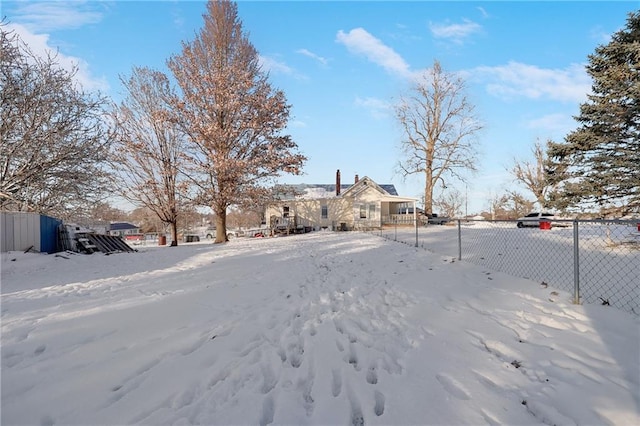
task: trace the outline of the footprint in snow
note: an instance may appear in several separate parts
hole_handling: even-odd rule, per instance
[[[350,421],[351,426],[364,426],[365,422],[364,417],[361,406],[359,402],[354,395],[349,395],[349,399],[351,407],[351,423]]]
[[[272,395],[267,395],[263,402],[263,408],[262,415],[259,422],[260,426],[264,426],[273,423],[275,410],[275,406],[274,399]]]
[[[377,384],[378,380],[377,372],[377,368],[375,364],[371,364],[367,372],[366,379],[366,380],[369,384],[373,384],[373,385]]]
[[[342,390],[342,377],[339,370],[333,368],[332,373],[332,393],[333,397],[338,397],[340,394]]]
[[[374,397],[375,403],[374,408],[374,412],[376,416],[380,416],[384,414],[385,404],[385,398],[384,394],[383,394],[377,390],[374,393]]]
[[[353,344],[350,344],[349,348],[348,363],[353,366],[356,371],[360,371],[359,361],[357,353]]]

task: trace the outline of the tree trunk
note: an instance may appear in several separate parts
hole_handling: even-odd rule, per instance
[[[177,233],[178,235],[177,226],[177,220],[175,220],[169,224],[171,225],[172,239],[171,246],[174,247],[174,246],[178,246],[178,240]]]
[[[424,205],[424,213],[430,216],[433,212],[433,191],[432,176],[429,171],[425,171],[425,182]]]
[[[226,208],[222,209],[218,209],[214,209],[216,216],[216,237],[214,243],[223,243],[228,241],[226,229]]]

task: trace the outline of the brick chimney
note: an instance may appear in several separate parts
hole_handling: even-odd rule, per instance
[[[357,184],[359,180],[359,178],[358,174],[355,175],[354,184]]]
[[[336,196],[339,196],[340,194],[340,185],[341,187],[340,178],[340,170],[338,169],[336,173]]]

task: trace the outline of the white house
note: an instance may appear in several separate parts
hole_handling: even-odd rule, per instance
[[[378,228],[388,224],[398,224],[415,225],[416,198],[398,196],[393,184],[379,185],[368,177],[359,178],[356,174],[353,184],[342,185],[340,179],[340,171],[337,170],[335,184],[314,184],[289,185],[282,188],[277,200],[266,206],[265,217],[272,228],[285,227],[296,229],[304,228],[317,230],[321,229],[344,230]]]

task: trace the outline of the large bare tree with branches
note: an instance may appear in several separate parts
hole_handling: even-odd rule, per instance
[[[235,3],[227,0],[209,0],[204,18],[204,26],[193,41],[184,44],[181,54],[171,57],[168,64],[182,91],[182,98],[175,105],[176,117],[191,141],[190,157],[192,164],[190,176],[199,189],[199,202],[212,207],[216,217],[216,242],[226,242],[226,215],[228,206],[249,204],[267,194],[266,184],[282,172],[298,174],[306,158],[297,151],[297,145],[290,136],[281,134],[288,122],[290,109],[283,92],[272,88],[260,66],[258,53],[243,31]]]
[[[39,212],[67,219],[80,209],[86,209],[104,196],[107,174],[104,167],[108,152],[108,130],[104,123],[104,109],[107,100],[98,94],[87,93],[75,81],[76,68],[70,71],[66,70],[59,65],[55,54],[42,57],[35,54],[14,33],[7,31],[6,24],[0,23],[0,207],[4,209]]]
[[[403,177],[414,174],[423,174],[425,179],[424,200],[425,213],[432,214],[433,192],[438,180],[446,188],[448,179],[462,179],[463,172],[476,170],[476,150],[472,138],[483,127],[474,115],[474,106],[469,102],[465,93],[465,83],[460,77],[444,71],[439,62],[435,61],[433,67],[421,75],[415,82],[409,94],[403,95],[395,108],[396,116],[404,134],[401,143],[403,158],[397,165]]]
[[[145,207],[154,213],[160,221],[170,226],[172,235],[171,246],[176,246],[178,242],[177,231],[181,208],[188,188],[186,180],[181,178],[181,169],[184,158],[183,154],[185,137],[172,119],[171,106],[175,96],[166,75],[158,71],[136,67],[128,79],[120,78],[127,93],[126,97],[119,106],[114,106],[113,117],[117,131],[115,138],[113,164],[123,188],[122,195],[134,204]]]

